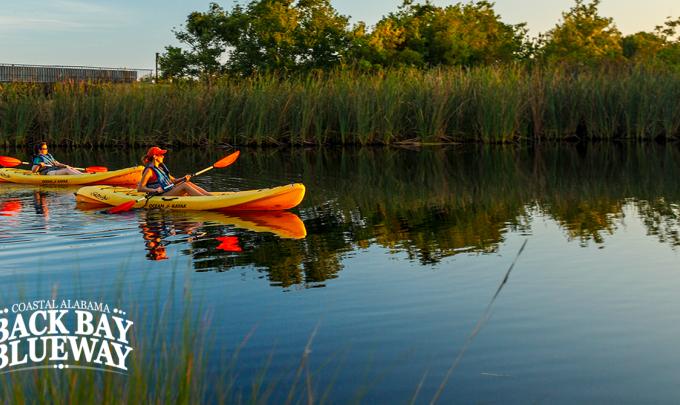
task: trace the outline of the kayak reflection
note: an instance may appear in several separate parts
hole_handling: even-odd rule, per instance
[[[49,205],[56,202],[59,204],[65,200],[70,200],[70,194],[77,188],[65,186],[45,186],[19,185],[11,183],[0,183],[0,216],[15,216],[21,212],[23,208],[28,208],[32,205],[37,216],[47,219],[49,218],[50,209]]]
[[[231,227],[237,230],[248,231],[260,234],[271,234],[280,239],[304,239],[307,235],[306,227],[303,222],[297,215],[287,211],[244,211],[236,213],[228,213],[213,211],[178,211],[158,209],[129,212],[133,216],[138,216],[140,231],[144,240],[147,259],[156,261],[170,258],[168,246],[175,243],[188,244],[193,246],[195,241],[200,244],[199,251],[218,251],[237,254],[247,250],[243,245],[238,236],[226,235],[223,226]],[[107,215],[112,218],[120,217],[125,218],[131,216],[123,214],[111,215],[102,213],[104,209],[101,204],[94,204],[83,202],[77,202],[76,206],[79,210],[96,215]],[[191,256],[198,253],[190,251]]]
[[[249,213],[237,216],[216,212],[182,212],[162,210],[149,210],[140,212],[140,228],[145,242],[146,256],[149,260],[164,260],[169,258],[167,246],[172,243],[182,242],[191,244],[195,241],[214,240],[216,242],[215,249],[226,252],[238,253],[243,252],[238,236],[230,235],[213,236],[214,231],[207,232],[208,228],[212,228],[216,225],[229,226],[239,229],[259,233],[271,233],[282,239],[300,239],[306,237],[306,231],[303,221],[296,215],[289,212],[275,212]],[[182,235],[189,236],[183,239]]]

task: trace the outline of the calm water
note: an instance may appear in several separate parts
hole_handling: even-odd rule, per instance
[[[234,216],[212,213],[138,211],[113,216],[77,207],[71,189],[0,185],[0,276],[3,306],[20,299],[63,297],[116,299],[143,312],[171,302],[166,329],[173,330],[186,298],[209,326],[208,373],[222,373],[242,342],[232,370],[237,388],[247,399],[255,376],[264,371],[274,400],[286,398],[307,343],[311,384],[318,400],[326,393],[329,402],[406,403],[431,401],[448,370],[453,370],[439,401],[443,403],[680,403],[680,294],[680,149],[676,146],[568,145],[531,148],[448,147],[444,149],[244,150],[236,165],[195,178],[197,183],[212,190],[234,190],[303,182],[309,191],[301,206],[290,214]],[[115,168],[134,164],[142,151],[55,150],[57,159],[77,165],[105,165]],[[172,150],[167,163],[177,175],[203,168],[226,154],[223,150]],[[491,301],[525,240],[525,248],[495,300]],[[139,336],[154,334],[140,321],[135,332]],[[25,158],[18,150],[3,150],[0,154]],[[308,235],[299,239],[301,221]]]

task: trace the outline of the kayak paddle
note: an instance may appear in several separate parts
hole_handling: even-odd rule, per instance
[[[4,156],[0,156],[0,166],[7,167],[14,167],[22,164],[27,165],[32,163],[22,161],[18,159],[12,157]],[[80,168],[74,167],[74,169],[85,171],[88,173],[92,173],[107,172],[109,168],[102,166],[92,166],[85,168]]]
[[[233,164],[240,155],[240,151],[237,151],[221,159],[209,167],[199,171],[191,175],[191,177],[197,176],[206,172],[214,168],[223,168]],[[143,200],[159,194],[155,193],[150,193],[149,195],[139,198],[135,200],[126,202],[122,204],[116,206],[104,211],[109,214],[114,214],[128,211],[134,207],[134,205]],[[179,180],[176,184],[186,181],[184,178]]]
[[[234,163],[240,155],[240,151],[237,151],[221,159],[209,167],[199,171],[191,175],[191,177],[197,176],[206,172],[214,168],[223,168],[228,166]],[[183,179],[179,182],[187,180]]]

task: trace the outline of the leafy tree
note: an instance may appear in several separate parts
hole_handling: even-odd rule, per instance
[[[429,64],[460,65],[468,66],[506,62],[527,57],[526,31],[525,24],[512,25],[504,24],[493,10],[494,4],[486,1],[480,1],[476,3],[458,4],[437,10],[436,16],[428,28],[428,37],[431,38],[428,59]]]
[[[656,57],[661,49],[665,46],[664,40],[655,34],[646,32],[640,32],[626,36],[622,38],[622,48],[623,54],[627,59],[635,61],[647,61]]]
[[[584,0],[576,0],[576,4],[567,12],[562,14],[563,21],[541,38],[542,48],[539,54],[550,63],[558,62],[572,64],[587,64],[611,60],[617,60],[622,58],[623,54],[621,43],[621,35],[611,18],[602,17],[598,13],[599,0],[593,0],[586,4]]]
[[[628,59],[636,62],[653,63],[680,66],[680,40],[678,30],[680,27],[680,18],[675,20],[668,18],[664,24],[656,27],[654,32],[640,32],[627,36],[622,39],[622,45],[624,56]]]
[[[562,21],[536,41],[529,41],[525,24],[506,25],[494,10],[494,3],[482,0],[437,7],[428,0],[423,3],[405,0],[397,10],[384,17],[370,30],[361,22],[350,28],[348,17],[339,14],[328,0],[252,0],[244,5],[237,4],[228,11],[212,2],[206,12],[192,12],[181,29],[173,30],[182,47],[168,46],[159,61],[163,77],[209,78],[224,73],[245,76],[267,72],[290,73],[357,65],[363,68],[398,66],[430,67],[435,66],[476,66],[527,60],[535,58],[551,63],[588,64],[629,60],[680,66],[680,20],[669,19],[652,33],[642,32],[623,37],[610,18],[600,16],[598,12],[599,0],[575,0],[575,5],[562,15]]]
[[[404,62],[417,65],[422,63],[422,56],[409,48],[406,42],[406,29],[402,21],[393,15],[391,15],[379,22],[371,33],[366,35],[365,39],[362,43],[357,55],[360,59],[368,62],[368,64],[387,65],[399,64]]]
[[[188,50],[169,46],[161,59],[161,67],[167,76],[194,76],[218,73],[227,71],[235,74],[246,75],[267,71],[288,72],[316,68],[330,68],[343,62],[349,48],[351,35],[348,29],[348,18],[337,13],[328,0],[254,0],[245,6],[235,5],[231,11],[226,11],[213,2],[207,12],[194,12],[190,14],[183,29],[175,32],[177,38]]]
[[[664,25],[656,27],[657,34],[664,42],[664,47],[659,51],[658,56],[660,60],[667,64],[680,68],[680,18],[674,19],[668,18]]]
[[[232,12],[232,18],[238,18],[240,23],[236,25],[239,34],[226,40],[233,48],[227,64],[229,70],[235,73],[247,75],[257,72],[268,71],[293,71],[314,68],[330,68],[341,63],[349,45],[348,18],[337,13],[328,0],[300,0],[296,2],[289,0],[261,0],[251,2],[244,11],[237,16]]]
[[[300,66],[307,68],[329,68],[342,63],[347,56],[347,52],[353,35],[348,31],[349,17],[338,14],[328,0],[299,0],[297,4],[298,18],[298,25],[295,33],[298,62]]]
[[[187,50],[171,46],[166,47],[166,52],[159,58],[159,64],[164,77],[181,77],[219,74],[224,70],[220,60],[226,49],[226,43],[221,36],[226,16],[224,10],[215,3],[211,3],[207,12],[192,12],[187,18],[184,30],[174,32],[177,39],[189,49]]]
[[[262,0],[250,2],[245,9],[234,10],[229,17],[230,22],[233,28],[225,39],[232,48],[227,61],[227,69],[232,72],[245,75],[271,70],[278,71],[289,71],[294,69],[296,65],[296,43],[294,33],[298,24],[298,17],[292,0]]]
[[[500,62],[507,62],[521,58],[526,55],[527,44],[525,24],[511,25],[503,23],[493,9],[494,4],[486,1],[472,2],[464,4],[460,3],[442,8],[435,6],[428,1],[423,4],[415,4],[410,0],[405,0],[396,13],[392,13],[382,19],[370,34],[367,44],[370,49],[360,56],[370,58],[372,63],[383,65],[410,65],[421,66],[452,65],[470,66]]]
[[[172,78],[180,78],[193,76],[197,74],[198,70],[194,67],[192,67],[190,61],[192,57],[189,53],[178,47],[168,46],[165,48],[166,52],[159,57],[159,65],[161,72],[161,77],[165,79]]]

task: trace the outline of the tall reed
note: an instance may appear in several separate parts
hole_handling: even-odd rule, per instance
[[[125,84],[61,83],[50,86],[15,84],[0,85],[0,144],[21,145],[36,139],[45,139],[54,144],[77,145],[146,145],[153,143],[172,145],[281,145],[369,144],[455,142],[505,143],[517,141],[563,140],[577,137],[583,139],[676,139],[680,133],[680,102],[677,96],[680,86],[680,73],[645,67],[529,69],[517,66],[493,66],[470,69],[446,68],[428,70],[400,69],[374,73],[350,71],[328,72],[288,78],[266,75],[244,79],[224,78],[215,83]]]

